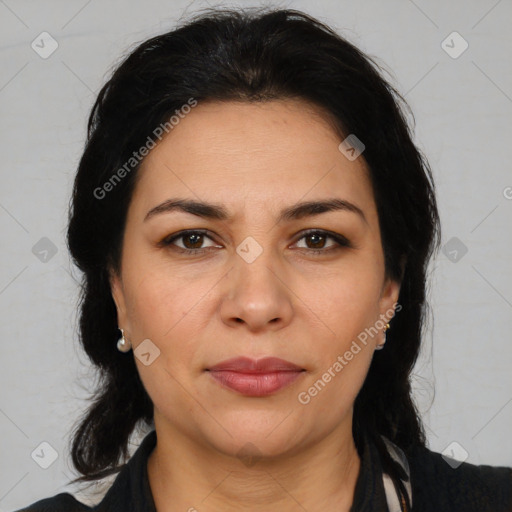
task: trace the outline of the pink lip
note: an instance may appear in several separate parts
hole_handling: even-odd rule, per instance
[[[247,396],[267,396],[274,393],[290,384],[298,378],[304,370],[298,366],[282,359],[270,357],[264,358],[256,361],[245,357],[240,357],[224,361],[208,369],[212,377],[223,386]]]

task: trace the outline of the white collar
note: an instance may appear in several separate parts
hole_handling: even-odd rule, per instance
[[[405,497],[391,476],[383,472],[382,476],[387,503],[389,512],[408,512],[412,506],[412,491],[410,477],[410,468],[406,457],[403,451],[397,446],[384,436],[381,436],[391,457],[403,470],[408,479],[400,479],[407,494]]]

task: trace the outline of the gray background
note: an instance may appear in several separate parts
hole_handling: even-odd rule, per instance
[[[425,345],[414,379],[415,393],[428,430],[430,448],[441,452],[452,444],[453,453],[475,464],[512,465],[512,378],[510,369],[512,361],[512,175],[511,170],[512,59],[512,2],[503,0],[461,1],[351,1],[279,2],[272,5],[301,9],[327,22],[392,72],[391,80],[409,101],[416,118],[415,140],[431,162],[437,186],[445,249],[434,261],[430,300],[435,321],[426,332]],[[86,117],[112,66],[136,43],[173,27],[178,17],[214,3],[158,0],[124,2],[112,0],[38,1],[0,0],[1,76],[0,81],[1,135],[0,225],[2,245],[0,271],[1,356],[0,361],[0,512],[14,509],[59,492],[76,490],[64,485],[73,474],[68,453],[69,430],[87,404],[85,399],[92,383],[89,364],[76,343],[77,270],[71,266],[64,240],[68,202],[73,175],[84,144]],[[44,60],[30,45],[45,30],[59,43],[56,51]],[[59,457],[45,470],[30,455],[40,453],[39,463],[50,462],[51,450],[41,442],[48,442]],[[454,31],[458,31],[470,47],[455,59],[464,42],[451,35],[446,41],[451,57],[441,44]],[[258,5],[246,2],[226,5]]]

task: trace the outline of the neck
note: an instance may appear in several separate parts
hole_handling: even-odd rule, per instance
[[[262,457],[231,457],[205,446],[200,446],[178,432],[168,430],[163,424],[161,429],[155,417],[158,443],[148,459],[148,476],[157,512],[194,511],[209,512],[218,511],[229,512],[244,509],[253,512],[284,512],[300,510],[315,511],[349,511],[353,501],[354,492],[360,468],[360,460],[353,439],[350,424],[291,456],[266,458]]]

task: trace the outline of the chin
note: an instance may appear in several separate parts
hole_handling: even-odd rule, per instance
[[[220,416],[216,418],[223,428],[209,429],[204,434],[209,444],[219,451],[231,457],[234,455],[241,459],[247,458],[252,461],[256,459],[278,457],[296,450],[302,445],[307,443],[308,434],[304,430],[304,423],[299,423],[289,415],[290,410],[286,408],[286,413],[245,411],[247,412],[238,411],[224,417]]]

